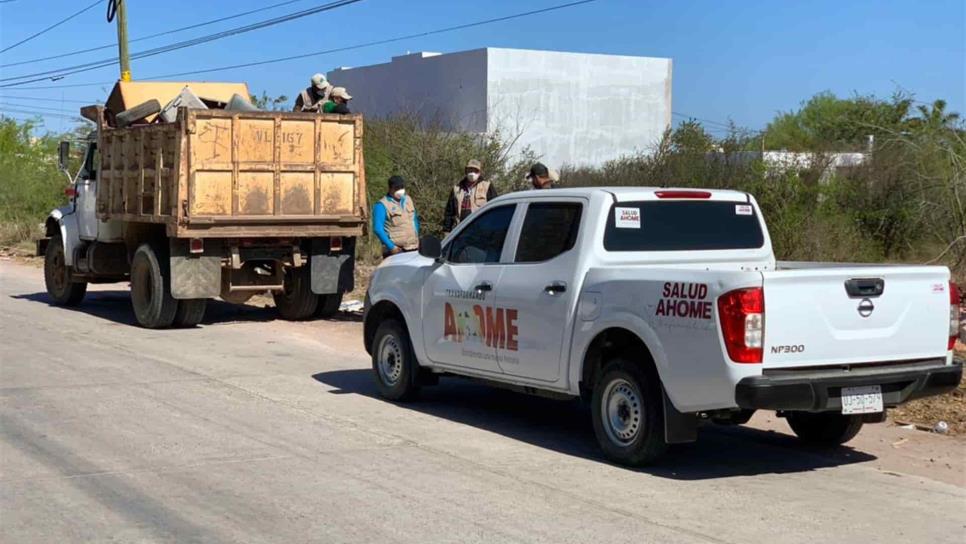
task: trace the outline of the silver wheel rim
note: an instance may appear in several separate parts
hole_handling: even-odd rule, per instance
[[[629,445],[636,439],[641,430],[643,419],[643,409],[641,401],[641,396],[636,386],[624,379],[615,379],[608,384],[601,399],[601,417],[604,428],[610,440],[616,444],[623,446]]]
[[[391,387],[397,384],[402,373],[403,367],[403,355],[400,341],[395,336],[390,334],[382,338],[377,351],[377,366],[380,377],[384,384]]]

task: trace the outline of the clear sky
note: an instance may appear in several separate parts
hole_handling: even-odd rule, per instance
[[[673,110],[678,114],[720,122],[734,120],[739,126],[761,129],[776,112],[792,109],[817,92],[828,90],[842,96],[857,93],[887,97],[899,88],[915,94],[917,100],[947,99],[950,111],[966,111],[966,0],[711,1],[599,0],[585,5],[469,29],[274,64],[195,76],[191,79],[247,81],[253,92],[294,97],[312,73],[340,66],[358,66],[389,61],[391,56],[418,51],[452,52],[489,46],[665,57],[673,58]],[[366,0],[276,26],[132,62],[134,79],[286,56],[386,39],[561,4],[568,0]],[[168,0],[162,1],[128,0],[129,36],[135,38],[273,4],[282,0]],[[99,5],[56,29],[0,55],[0,65],[111,43],[116,39],[115,26],[105,21],[105,5]],[[67,100],[103,100],[118,72],[115,65],[65,77],[61,81],[31,83],[59,88],[35,90],[0,89],[0,104],[75,109]],[[92,0],[0,0],[0,50],[90,4]],[[321,5],[325,0],[300,0],[281,7],[218,24],[131,44],[132,53]],[[0,69],[0,79],[115,57],[114,48],[82,55]],[[48,97],[50,101],[38,102],[13,97]],[[64,87],[73,84],[94,82],[100,86]]]

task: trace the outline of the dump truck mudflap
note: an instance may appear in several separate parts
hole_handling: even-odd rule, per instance
[[[211,298],[219,296],[221,289],[221,257],[217,255],[190,255],[187,240],[177,239],[170,239],[170,274],[171,296],[176,299],[188,299]]]
[[[354,290],[354,272],[355,238],[340,238],[334,242],[329,238],[313,239],[311,246],[310,265],[311,281],[310,286],[313,293],[322,295],[326,294],[345,293]],[[337,248],[336,244],[340,244],[342,248]]]

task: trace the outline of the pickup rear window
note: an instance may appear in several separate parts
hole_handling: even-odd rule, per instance
[[[764,243],[764,236],[754,208],[748,204],[714,201],[676,200],[672,201],[640,201],[616,203],[611,208],[604,237],[604,248],[609,251],[679,251],[745,249],[761,248]],[[621,215],[617,217],[618,209]]]

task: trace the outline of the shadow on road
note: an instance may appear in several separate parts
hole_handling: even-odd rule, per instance
[[[530,444],[565,454],[606,463],[599,450],[593,433],[589,408],[577,401],[557,401],[486,386],[458,378],[442,378],[439,386],[422,389],[419,400],[397,406],[493,432]],[[699,480],[774,473],[794,473],[875,460],[874,456],[844,446],[831,450],[810,450],[799,443],[793,436],[746,427],[724,427],[709,424],[701,429],[697,443],[673,446],[659,465],[637,470],[656,476],[680,480]],[[332,393],[343,394],[353,393],[379,398],[370,370],[354,369],[320,373],[313,376],[315,380],[336,388]]]
[[[118,323],[135,326],[136,322],[131,304],[129,291],[89,291],[80,306],[64,308]],[[202,326],[236,322],[264,322],[279,319],[275,307],[249,304],[241,305],[212,299],[208,302]],[[44,291],[30,294],[12,295],[14,299],[33,301],[50,305],[50,299]],[[329,320],[336,321],[361,321],[359,314],[340,313]]]

